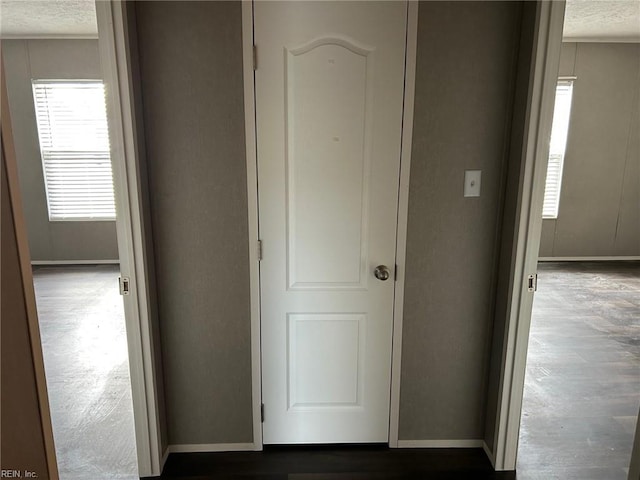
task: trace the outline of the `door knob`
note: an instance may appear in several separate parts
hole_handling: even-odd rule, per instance
[[[374,273],[375,277],[379,280],[384,281],[388,280],[390,276],[390,272],[387,266],[383,265],[380,265],[375,268]]]

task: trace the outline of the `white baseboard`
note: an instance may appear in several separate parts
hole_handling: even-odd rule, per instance
[[[108,264],[118,264],[120,263],[118,259],[113,260],[37,260],[31,261],[31,266],[38,266],[71,265],[85,265]]]
[[[256,446],[252,443],[231,443],[227,444],[192,444],[172,445],[168,446],[163,457],[162,462],[163,468],[169,453],[195,453],[218,452],[249,451],[254,451]],[[486,444],[483,440],[470,439],[472,440],[398,440],[398,448],[482,448],[493,463],[493,457]]]
[[[247,451],[254,451],[255,449],[253,443],[229,443],[227,444],[193,444],[171,445],[167,448],[168,453],[195,453],[218,452]]]
[[[544,262],[565,262],[596,261],[636,261],[640,260],[640,256],[585,256],[583,257],[539,257],[537,261]]]
[[[160,471],[161,474],[163,470],[167,460],[170,453],[170,446],[167,446],[167,447],[164,452],[163,456],[161,460]]]
[[[482,447],[485,453],[489,459],[491,463],[491,464],[495,469],[495,457],[493,453],[489,448],[485,441],[482,441]]]
[[[398,448],[481,448],[483,444],[483,440],[398,440]]]

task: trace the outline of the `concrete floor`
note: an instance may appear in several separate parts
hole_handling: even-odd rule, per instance
[[[111,265],[34,268],[34,279],[49,398],[60,480],[138,480],[130,382],[123,305],[118,289],[119,267]]]
[[[590,479],[626,480],[640,400],[640,262],[605,263],[540,263],[538,289],[535,296],[528,355],[517,471],[519,480]]]

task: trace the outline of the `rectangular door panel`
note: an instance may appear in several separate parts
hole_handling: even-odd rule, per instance
[[[371,112],[367,100],[371,95],[372,50],[356,46],[343,39],[332,37],[320,37],[305,45],[286,51],[286,115],[287,141],[288,236],[289,287],[293,289],[318,288],[363,288],[366,277],[366,248],[368,183],[371,130]]]
[[[289,319],[288,346],[289,356],[288,361],[289,409],[297,410],[328,409],[339,409],[345,407],[358,407],[362,396],[363,358],[365,346],[363,337],[360,333],[364,328],[365,317],[361,314],[290,314]]]

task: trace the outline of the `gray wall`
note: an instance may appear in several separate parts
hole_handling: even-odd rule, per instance
[[[410,187],[403,339],[399,439],[479,439],[483,437],[486,384],[495,284],[495,269],[505,161],[508,142],[521,6],[512,2],[431,2],[420,4],[415,112]],[[480,198],[462,198],[464,169],[482,169],[482,193]]]
[[[169,444],[252,442],[249,272],[242,64],[241,7],[240,2],[136,2],[136,8],[142,93],[156,270],[169,440]]]
[[[620,256],[640,255],[640,44],[608,43],[565,43],[563,47],[559,74],[575,76],[572,110],[565,161],[558,218],[543,220],[540,257]]]
[[[2,48],[20,181],[32,260],[118,260],[116,229],[114,221],[87,222],[49,222],[46,195],[34,108],[31,79],[101,79],[101,74],[97,40],[2,40]]]
[[[240,3],[233,2],[137,2],[136,9],[150,194],[170,444],[252,442],[248,252]],[[411,182],[400,422],[400,439],[483,439],[500,226],[520,30],[521,4],[509,2],[433,2],[420,5],[417,90]],[[462,198],[464,169],[483,169],[481,198]]]

